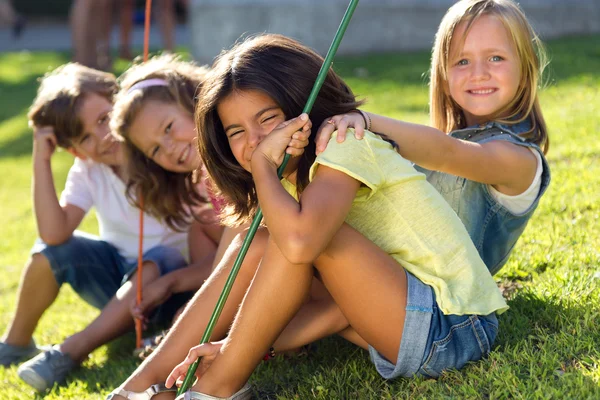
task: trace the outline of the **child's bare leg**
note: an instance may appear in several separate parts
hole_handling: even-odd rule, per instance
[[[175,16],[174,4],[173,0],[161,0],[158,5],[158,20],[163,40],[163,45],[166,50],[170,52],[174,51],[174,46],[175,42],[174,38]]]
[[[239,235],[243,236],[245,231],[247,228],[246,226],[234,227],[236,228],[229,227],[225,227],[218,243],[219,243],[216,251],[212,269],[213,270],[217,267],[224,255],[227,250],[235,238]]]
[[[200,379],[193,390],[219,397],[227,397],[242,387],[271,345],[303,304],[310,291],[313,274],[313,268],[311,264],[294,265],[287,260],[273,241],[269,240],[262,262],[238,312],[225,344],[221,350],[222,354],[215,359],[211,366]]]
[[[402,267],[391,257],[348,225],[344,224],[322,255],[314,262],[325,285],[356,332],[392,362],[396,361],[404,324],[407,288],[406,275]],[[267,350],[300,307],[308,289],[312,275],[312,265],[292,265],[270,244],[257,274],[240,309],[228,338],[220,353],[195,386],[195,390],[208,394],[225,397],[235,392],[243,386]]]
[[[237,237],[232,243],[231,247],[225,252],[223,259],[210,277],[189,303],[183,313],[170,330],[168,334],[158,347],[122,385],[124,389],[137,392],[146,390],[150,385],[164,381],[170,372],[186,355],[190,347],[198,344],[205,329],[242,243],[243,237]],[[212,340],[217,340],[223,338],[227,332],[242,299],[255,274],[258,264],[263,256],[268,234],[267,230],[261,229],[257,233],[244,261],[241,267],[228,299],[213,332]],[[173,397],[166,393],[164,397],[156,396],[156,400]]]
[[[133,22],[133,12],[134,0],[122,0],[120,3],[120,13],[119,44],[119,57],[129,60],[133,58],[130,47],[130,41],[131,33]]]
[[[129,281],[122,286],[117,293],[102,310],[99,316],[89,325],[83,330],[67,338],[60,346],[60,350],[65,353],[70,355],[73,360],[79,363],[90,353],[100,346],[120,336],[130,330],[134,324],[129,308],[131,301],[135,299],[137,288],[137,271]],[[159,271],[157,265],[153,262],[144,262],[142,279],[144,286],[159,277]]]
[[[59,287],[50,266],[48,259],[40,253],[31,256],[23,271],[17,297],[17,305],[14,317],[8,326],[2,339],[2,341],[10,345],[23,346],[29,345],[33,333],[39,320],[45,311],[55,300],[59,292]]]
[[[348,327],[339,332],[338,331],[338,335],[342,337],[352,343],[366,350],[368,350],[368,343],[350,326],[348,326]]]
[[[281,333],[273,345],[276,352],[283,352],[298,348],[302,346],[339,332],[348,327],[348,322],[331,296],[319,280],[313,277],[310,293],[310,300],[304,304],[293,318]]]
[[[97,68],[96,49],[95,23],[92,17],[93,0],[75,0],[71,8],[70,19],[73,48],[73,61],[83,64],[92,68]]]

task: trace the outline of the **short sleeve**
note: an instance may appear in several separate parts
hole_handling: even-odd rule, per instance
[[[89,172],[88,165],[82,160],[77,158],[69,171],[65,187],[61,195],[60,203],[63,207],[69,204],[77,206],[86,212],[94,205],[93,197],[89,185]]]
[[[309,177],[312,181],[317,171],[320,164],[344,173],[360,182],[369,189],[368,197],[375,193],[379,187],[384,183],[385,179],[384,173],[380,167],[376,154],[380,154],[386,145],[392,151],[391,146],[370,132],[366,132],[365,136],[361,141],[355,138],[353,133],[350,129],[346,139],[343,143],[337,143],[333,138],[337,136],[335,132],[326,149],[316,157],[315,162],[311,168]]]

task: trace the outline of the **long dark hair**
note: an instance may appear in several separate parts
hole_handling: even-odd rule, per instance
[[[252,90],[259,91],[271,97],[283,111],[287,120],[300,115],[306,103],[323,61],[322,57],[309,48],[294,40],[281,35],[267,34],[247,39],[221,54],[216,60],[203,86],[196,112],[196,124],[199,135],[199,151],[210,177],[228,204],[221,215],[228,224],[245,222],[255,214],[258,204],[257,196],[251,174],[240,166],[233,155],[217,111],[218,104],[232,92]],[[330,68],[310,115],[314,130],[329,116],[350,112],[362,104],[338,75]],[[299,162],[297,173],[297,188],[299,194],[308,184],[308,171],[315,159],[315,142],[311,140]]]

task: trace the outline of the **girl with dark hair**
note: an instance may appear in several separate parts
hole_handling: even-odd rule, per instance
[[[445,369],[459,368],[488,354],[497,334],[497,315],[508,308],[460,220],[440,195],[409,162],[398,156],[391,144],[369,131],[361,142],[349,137],[344,144],[330,146],[316,157],[314,143],[309,143],[301,157],[292,157],[280,180],[276,174],[285,152],[292,152],[298,132],[310,123],[307,114],[300,115],[322,63],[321,57],[296,41],[279,35],[264,35],[243,42],[219,57],[205,83],[196,115],[200,153],[210,177],[229,202],[226,212],[231,221],[243,222],[254,216],[260,203],[269,235],[262,261],[225,340],[193,347],[184,361],[172,371],[165,385],[172,386],[198,356],[205,356],[198,381],[186,398],[211,398],[215,396],[243,398],[249,395],[249,386],[243,386],[261,359],[304,303],[314,275],[318,276],[334,299],[352,331],[369,345],[370,355],[379,373],[386,378],[420,375],[436,377]],[[311,121],[318,126],[330,115],[349,112],[359,105],[348,86],[330,70],[311,113]]]

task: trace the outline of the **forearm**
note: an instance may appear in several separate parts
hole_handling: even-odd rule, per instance
[[[261,160],[257,162],[253,158],[252,165],[252,173],[256,188],[260,206],[270,233],[281,250],[286,255],[285,246],[295,242],[294,232],[301,228],[301,209],[299,204],[285,189],[278,178],[275,166]]]
[[[67,221],[66,214],[60,205],[57,197],[51,169],[50,161],[42,160],[35,160],[34,165],[32,191],[35,215],[40,238],[50,244],[63,241],[68,237],[71,232],[66,232]]]
[[[371,120],[371,131],[381,133],[386,135],[398,144],[398,151],[404,158],[430,170],[441,170],[445,164],[446,156],[450,155],[452,151],[453,145],[456,140],[450,137],[443,132],[437,129],[423,125],[410,123],[386,117],[371,113],[368,114]]]

